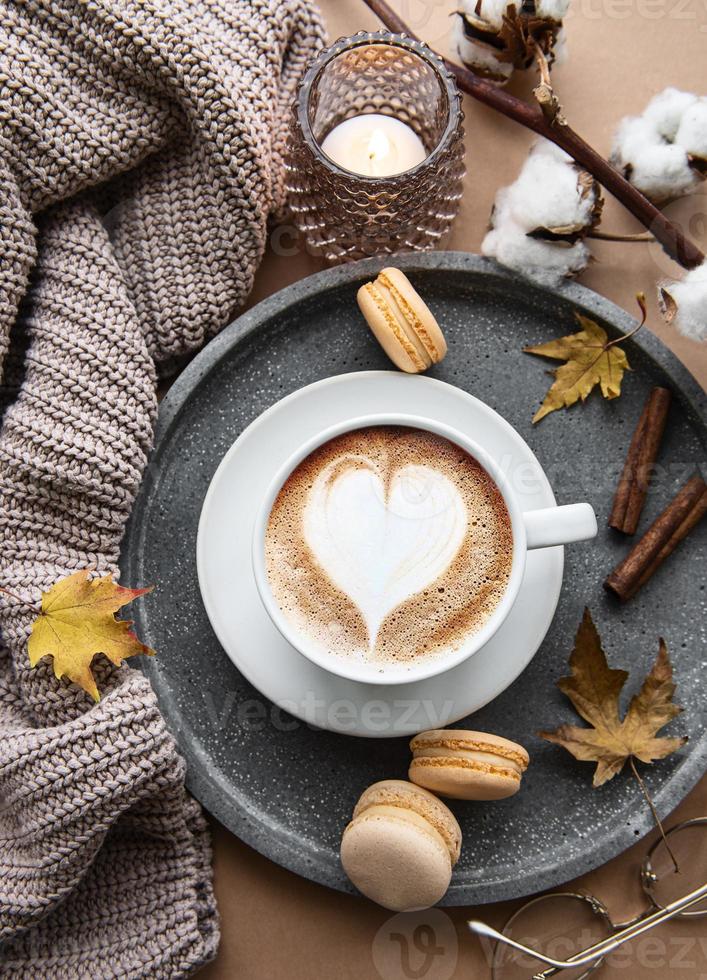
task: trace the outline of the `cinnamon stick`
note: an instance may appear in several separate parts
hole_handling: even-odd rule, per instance
[[[626,557],[611,573],[604,582],[604,588],[615,595],[623,602],[629,600],[646,583],[665,560],[698,523],[707,512],[707,485],[700,475],[695,475],[685,485],[632,549]]]
[[[634,534],[637,528],[648,490],[652,472],[664,430],[671,400],[671,393],[667,388],[656,387],[651,390],[633,434],[622,473],[618,483],[608,524],[612,528],[629,535]]]

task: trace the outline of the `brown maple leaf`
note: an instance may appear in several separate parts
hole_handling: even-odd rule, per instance
[[[645,319],[645,304],[640,296],[639,303],[644,313],[643,319],[634,330],[620,338],[610,341],[605,331],[595,321],[576,312],[575,316],[581,329],[577,332],[540,345],[523,348],[524,352],[567,362],[553,372],[555,379],[533,419],[534,424],[552,412],[564,407],[569,407],[580,400],[584,402],[594,388],[599,384],[602,395],[609,400],[619,397],[624,372],[631,369],[625,353],[616,343],[631,336],[642,326]]]
[[[670,660],[664,639],[660,639],[658,655],[639,692],[633,696],[623,721],[619,715],[619,698],[628,676],[628,672],[610,668],[589,609],[585,608],[583,619],[576,636],[575,645],[570,658],[571,675],[558,680],[558,687],[571,701],[577,712],[591,727],[564,724],[554,731],[539,731],[539,736],[564,748],[579,760],[597,762],[592,785],[600,786],[620,772],[628,759],[645,793],[644,788],[633,763],[635,759],[648,763],[664,758],[679,749],[688,740],[683,737],[657,737],[657,733],[683,710],[672,701],[675,691]]]
[[[142,643],[130,629],[132,622],[115,620],[114,612],[136,598],[151,591],[151,587],[143,589],[128,589],[117,585],[110,575],[90,580],[88,570],[80,570],[56,582],[50,589],[42,594],[41,609],[33,625],[28,644],[29,661],[33,668],[45,656],[52,656],[55,675],[59,678],[65,676],[81,687],[97,701],[100,697],[90,666],[95,654],[102,653],[117,666],[126,658],[139,654],[153,655],[155,651]]]

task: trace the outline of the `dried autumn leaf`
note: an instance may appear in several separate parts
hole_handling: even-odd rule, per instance
[[[624,372],[630,368],[625,352],[613,341],[609,341],[606,332],[591,319],[575,312],[575,316],[581,329],[576,333],[536,346],[524,348],[524,352],[567,362],[554,371],[555,380],[547,393],[541,406],[533,418],[533,423],[537,422],[552,412],[585,400],[594,388],[599,384],[603,396],[609,400],[620,396]]]
[[[586,608],[570,659],[571,675],[558,680],[558,687],[571,701],[579,715],[592,726],[588,728],[565,724],[552,732],[538,732],[539,736],[566,749],[578,760],[598,763],[592,784],[599,787],[620,772],[627,760],[637,759],[647,764],[665,757],[683,746],[688,739],[681,737],[657,737],[657,733],[683,710],[672,702],[675,691],[670,660],[664,640],[660,639],[658,655],[639,692],[633,697],[623,720],[619,718],[619,696],[629,675],[626,671],[609,668],[596,627],[589,612]]]
[[[42,595],[41,611],[34,622],[28,644],[29,661],[33,668],[44,656],[52,656],[55,675],[59,678],[65,676],[81,687],[98,702],[100,696],[91,669],[91,663],[95,654],[102,653],[117,666],[126,658],[139,654],[154,655],[154,651],[142,643],[130,629],[132,622],[115,620],[114,613],[129,602],[151,591],[151,587],[143,589],[128,589],[117,585],[110,576],[90,580],[88,570],[80,570],[60,580]]]

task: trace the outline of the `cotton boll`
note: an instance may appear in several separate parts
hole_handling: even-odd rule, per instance
[[[615,136],[611,157],[612,163],[623,172],[629,181],[653,201],[660,202],[690,193],[701,181],[700,161],[707,158],[707,99],[670,88],[654,98],[641,116],[624,118],[620,123]]]
[[[529,156],[545,156],[571,165],[575,165],[573,159],[569,154],[556,144],[544,138],[538,138],[532,145]]]
[[[482,20],[496,28],[500,28],[510,5],[514,5],[519,12],[522,6],[520,0],[481,0],[477,9],[477,0],[462,0],[457,9],[462,13]],[[550,20],[560,23],[568,11],[570,0],[537,0],[533,16],[546,20]]]
[[[566,277],[576,275],[585,268],[590,258],[590,253],[586,246],[580,242],[568,247],[529,238],[525,232],[512,222],[508,220],[488,232],[482,243],[481,250],[484,255],[494,258],[501,264],[545,284],[551,285]]]
[[[626,174],[631,183],[653,200],[658,201],[688,193],[699,179],[690,167],[684,149],[672,143],[665,142],[657,135],[654,125],[643,116],[623,119],[617,132],[611,158],[613,163]]]
[[[656,139],[656,131],[654,123],[642,116],[626,117],[620,122],[615,135],[613,153],[625,166],[638,157],[648,149],[656,145],[667,145]]]
[[[536,5],[536,11],[537,15],[545,19],[561,22],[566,15],[570,4],[570,0],[537,0]]]
[[[546,282],[555,282],[564,276],[576,275],[585,268],[591,256],[581,239],[595,222],[600,206],[599,192],[596,183],[589,181],[566,153],[546,140],[539,140],[532,149],[515,182],[497,193],[492,216],[492,227],[482,243],[482,253],[497,259],[500,263],[531,277]],[[565,240],[552,240],[554,235],[562,235]]]
[[[688,108],[696,101],[696,96],[670,87],[652,99],[648,104],[643,114],[643,118],[647,120],[655,131],[666,140],[673,142],[683,115]]]
[[[461,0],[452,25],[452,40],[463,63],[477,73],[501,84],[505,83],[515,69],[526,69],[534,63],[537,49],[543,50],[550,65],[555,61],[555,46],[562,28],[562,19],[569,5],[569,0],[538,0],[528,3],[517,0]],[[560,48],[560,54],[564,46],[564,36]]]
[[[474,19],[482,20],[492,27],[497,29],[501,27],[504,15],[506,14],[509,3],[514,0],[482,0],[477,12],[477,4],[476,0],[462,0],[458,8],[460,12],[469,16]]]
[[[578,233],[589,229],[595,221],[599,206],[599,191],[595,182],[583,179],[581,170],[564,151],[547,140],[539,139],[533,146],[515,182],[499,191],[496,198],[493,219],[495,223],[510,218],[525,234],[542,229],[576,229]]]
[[[689,193],[698,185],[700,178],[690,167],[683,149],[673,144],[650,146],[633,163],[630,175],[630,182],[654,201],[663,201]]]
[[[514,218],[526,232],[541,228],[555,228],[569,226],[582,226],[589,224],[595,197],[591,195],[582,200],[578,186],[578,169],[544,149],[533,149],[509,195],[509,206]]]
[[[460,58],[465,65],[484,77],[503,83],[510,77],[513,71],[513,65],[509,62],[501,62],[498,57],[498,50],[490,45],[478,40],[467,37],[464,28],[464,20],[460,17],[455,17],[452,29],[452,39]]]
[[[659,302],[665,319],[676,326],[680,333],[689,338],[700,341],[707,341],[707,260],[695,269],[688,272],[682,281],[663,283],[659,288]]]
[[[675,138],[675,143],[682,147],[689,155],[707,161],[707,98],[700,98],[687,108],[682,117]]]
[[[565,227],[588,228],[592,223],[599,193],[595,184],[588,191],[579,180],[580,170],[563,150],[546,140],[540,139],[533,146],[516,181],[508,189],[507,207],[517,223],[527,232],[540,228],[552,229]]]

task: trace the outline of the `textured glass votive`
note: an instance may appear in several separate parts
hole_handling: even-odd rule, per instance
[[[406,250],[422,250],[437,247],[458,211],[464,173],[463,115],[456,84],[440,59],[425,45],[401,35],[362,32],[339,40],[312,63],[302,82],[295,103],[286,177],[294,221],[312,251],[336,262]],[[392,117],[412,130],[405,145],[400,145],[399,160],[414,159],[409,146],[421,139],[425,158],[403,172],[386,176],[353,172],[361,163],[360,144],[350,154],[350,161],[331,159],[321,148],[327,136],[344,121],[370,113]],[[381,152],[385,156],[401,127],[391,123],[374,130],[370,139],[372,171]],[[351,123],[327,144],[342,143],[343,133],[351,129]],[[369,166],[366,151],[363,166]]]

